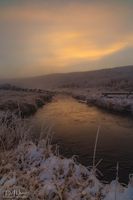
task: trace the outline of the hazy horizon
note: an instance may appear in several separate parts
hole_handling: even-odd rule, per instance
[[[13,0],[12,1],[6,0],[0,0],[0,24],[1,28],[0,41],[1,45],[0,52],[0,78],[16,78],[38,76],[47,74],[72,72],[89,71],[106,68],[111,68],[115,67],[133,65],[133,26],[132,22],[133,14],[133,1],[129,0],[126,1],[122,0],[111,0],[113,1],[103,0],[99,1],[83,0],[82,1],[76,0],[67,1],[63,0],[51,0],[47,1],[43,0],[26,0],[21,1]]]

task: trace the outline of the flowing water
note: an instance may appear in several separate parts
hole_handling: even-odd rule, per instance
[[[60,147],[60,153],[65,156],[69,157],[73,155],[77,155],[77,160],[83,164],[87,166],[91,166],[92,164],[93,151],[94,147],[95,139],[98,127],[100,126],[100,131],[97,148],[96,160],[97,162],[101,159],[103,159],[98,168],[103,174],[104,179],[108,181],[115,178],[116,172],[116,166],[119,161],[119,173],[120,181],[128,181],[128,173],[133,173],[133,119],[129,117],[125,116],[115,115],[97,108],[93,106],[89,106],[85,104],[80,103],[71,97],[67,96],[60,95],[55,97],[53,101],[45,106],[37,112],[33,118],[35,126],[35,131],[40,130],[40,127],[44,126],[48,123],[51,128],[52,126],[53,136],[53,143],[57,143]]]

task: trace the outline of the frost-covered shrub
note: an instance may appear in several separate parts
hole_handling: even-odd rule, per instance
[[[128,113],[133,114],[133,98],[116,97],[110,98],[104,96],[98,95],[94,95],[96,96],[89,96],[87,99],[88,103],[92,103],[100,107],[104,108],[108,110],[124,113]]]
[[[133,176],[130,176],[129,183],[127,187],[122,186],[117,179],[108,184],[104,184],[99,181],[96,176],[93,170],[89,170],[81,164],[76,163],[74,159],[70,158],[70,159],[63,158],[62,156],[58,155],[51,150],[52,146],[48,146],[46,141],[44,140],[36,146],[33,142],[26,142],[21,144],[15,149],[5,154],[2,158],[0,162],[0,194],[2,199],[3,192],[7,190],[11,191],[15,188],[25,191],[26,198],[28,199],[65,200],[129,200],[133,200]]]

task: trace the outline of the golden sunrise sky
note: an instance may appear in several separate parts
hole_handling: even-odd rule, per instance
[[[0,0],[0,78],[6,78],[32,76],[41,75],[49,73],[80,71],[84,71],[117,66],[133,64],[133,0]]]

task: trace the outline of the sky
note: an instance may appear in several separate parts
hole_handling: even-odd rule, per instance
[[[0,0],[0,78],[10,78],[35,76],[52,73],[78,71],[85,71],[118,66],[131,65],[133,64],[133,21],[132,23],[133,15],[133,0],[22,0]]]

